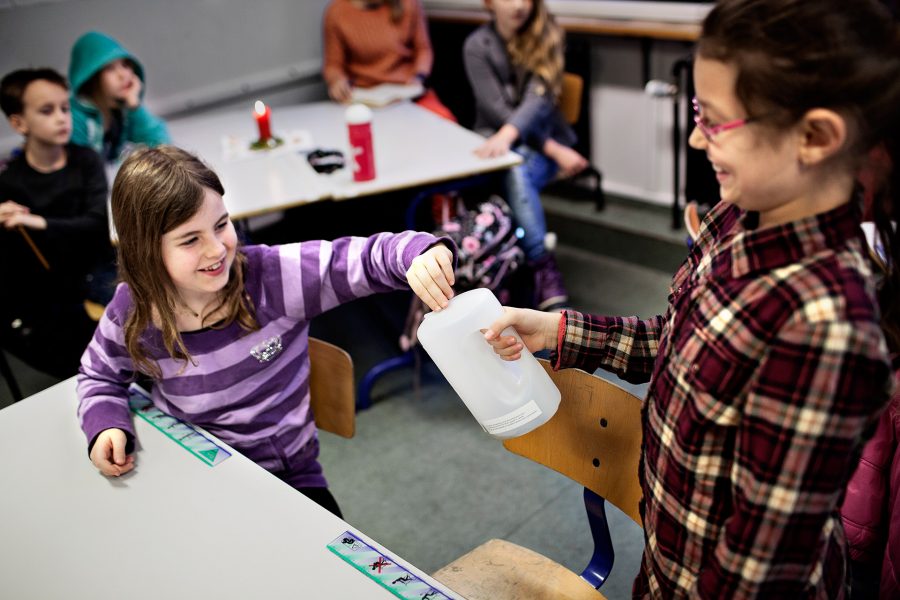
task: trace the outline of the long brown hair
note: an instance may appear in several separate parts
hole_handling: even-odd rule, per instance
[[[697,50],[700,56],[736,65],[738,73],[734,91],[750,114],[766,114],[765,122],[773,127],[787,127],[796,123],[812,108],[827,108],[839,113],[849,122],[849,139],[837,160],[844,161],[856,170],[862,167],[876,148],[886,151],[893,168],[877,191],[872,206],[875,220],[887,257],[887,269],[879,285],[879,301],[882,318],[881,324],[892,352],[900,352],[900,244],[891,222],[900,220],[900,78],[900,28],[887,9],[874,0],[720,0],[705,19]]]
[[[129,286],[134,305],[127,317],[125,325],[125,345],[138,370],[157,378],[161,376],[159,365],[149,357],[142,338],[155,318],[161,331],[164,345],[170,356],[187,362],[191,359],[176,325],[175,309],[181,302],[163,261],[161,246],[163,235],[189,220],[200,208],[206,187],[223,196],[224,190],[216,174],[192,154],[173,146],[140,149],[131,154],[120,167],[113,186],[111,204],[114,224],[118,237],[118,266],[120,278]],[[220,303],[211,313],[225,307],[225,319],[216,327],[226,327],[236,320],[247,331],[258,329],[251,300],[244,290],[245,256],[238,250],[231,268],[228,282],[220,294]]]
[[[507,43],[507,51],[513,64],[520,66],[543,80],[555,101],[561,94],[564,65],[564,33],[546,7],[544,0],[533,0],[532,11],[528,18],[519,31]]]

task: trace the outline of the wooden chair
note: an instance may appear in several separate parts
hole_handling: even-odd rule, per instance
[[[98,323],[102,316],[106,306],[90,300],[85,300],[84,305],[85,311],[90,319]]]
[[[573,73],[564,73],[561,93],[559,101],[559,107],[565,121],[571,125],[575,124],[581,116],[584,82],[582,77]],[[589,164],[585,170],[570,179],[575,180],[586,178],[590,178],[596,210],[602,210],[605,205],[605,198],[602,187],[602,174],[597,168]]]
[[[641,400],[628,392],[594,375],[574,369],[553,372],[546,360],[540,360],[562,393],[558,411],[549,422],[526,435],[504,441],[506,449],[561,473],[585,486],[584,499],[595,547],[590,563],[580,575],[531,550],[503,540],[492,539],[437,571],[434,577],[469,600],[581,600],[596,600],[604,597],[598,590],[611,571],[614,555],[604,510],[604,499],[612,503],[638,524],[642,525],[639,507],[641,496],[638,474],[641,440]]]
[[[311,366],[310,383],[311,407],[318,428],[346,438],[352,438],[355,433],[355,417],[356,413],[353,362],[349,354],[341,348],[316,338],[309,337],[309,353]]]

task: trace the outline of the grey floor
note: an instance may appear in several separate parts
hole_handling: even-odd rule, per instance
[[[357,414],[357,436],[349,441],[323,432],[321,459],[333,491],[349,523],[429,573],[490,538],[502,538],[527,546],[579,573],[590,557],[591,542],[579,485],[558,474],[505,451],[499,442],[485,434],[433,365],[425,363],[419,370],[405,369],[386,376],[374,387],[372,408]],[[566,244],[566,232],[560,231],[559,262],[575,308],[594,313],[649,316],[663,310],[671,272],[604,256]],[[358,376],[377,362],[398,351],[391,326],[373,326],[385,311],[390,312],[402,299],[388,297],[380,300],[361,300],[336,309],[313,324],[313,333],[345,347],[354,357]],[[643,544],[641,529],[614,508],[608,508],[617,555],[613,572],[601,591],[611,599],[630,597],[630,585],[638,568]],[[654,228],[672,241],[676,254],[681,234],[668,232],[665,213],[629,214],[616,208],[600,218],[646,230]],[[10,358],[10,363],[26,396],[51,384],[54,380]],[[598,218],[588,206],[549,198],[548,212],[584,212],[587,218]],[[0,409],[12,402],[7,388],[0,382]],[[646,386],[624,386],[642,396]]]

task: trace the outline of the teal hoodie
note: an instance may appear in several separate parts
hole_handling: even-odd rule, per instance
[[[118,59],[127,59],[135,64],[136,73],[142,82],[141,96],[143,97],[146,82],[143,67],[137,59],[112,37],[98,32],[88,32],[78,39],[72,49],[69,70],[69,79],[71,87],[71,107],[73,122],[72,142],[93,148],[107,160],[116,160],[126,142],[151,146],[171,142],[163,121],[149,112],[142,104],[135,109],[122,109],[122,128],[118,139],[113,140],[110,148],[104,149],[104,134],[102,114],[89,98],[80,96],[79,91],[87,81],[107,64]]]

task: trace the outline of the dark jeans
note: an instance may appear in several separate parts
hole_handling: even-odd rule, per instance
[[[523,163],[508,170],[505,179],[507,201],[512,211],[516,225],[523,228],[524,234],[519,242],[529,261],[537,261],[547,254],[544,244],[547,231],[544,212],[540,197],[540,191],[556,176],[558,165],[542,153],[524,144],[520,144],[513,149],[523,157]]]
[[[881,564],[874,565],[850,560],[851,580],[851,587],[850,600],[877,600],[879,595],[880,578]]]
[[[328,488],[318,487],[314,488],[298,488],[303,495],[312,500],[339,518],[343,519],[342,513],[335,499]]]

